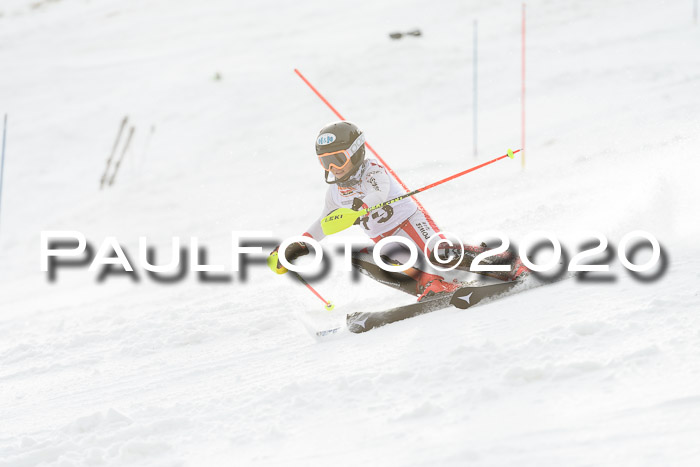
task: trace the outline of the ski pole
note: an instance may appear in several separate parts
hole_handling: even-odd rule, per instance
[[[330,311],[334,309],[334,305],[329,301],[325,299],[300,275],[294,271],[290,271],[294,276],[298,278],[301,283],[305,285],[308,289],[322,301],[324,302],[326,310]]]
[[[106,164],[106,167],[100,182],[100,189],[103,189],[105,184],[107,180],[107,176],[113,160],[124,129],[126,125],[128,120],[128,116],[124,116],[121,122],[116,139],[109,157]]]
[[[276,266],[278,263],[278,251],[274,250],[268,257],[267,261],[268,267],[278,274],[283,274],[287,272],[291,272],[294,276],[325,304],[325,307],[328,311],[333,310],[334,306],[331,302],[325,299],[300,275],[295,271],[290,271],[286,268],[282,267],[278,269]]]
[[[131,126],[126,141],[125,145],[122,150],[120,158],[116,162],[112,175],[108,182],[109,186],[112,186],[115,180],[117,174],[119,170],[120,166],[129,147],[133,135],[135,130],[135,126]]]
[[[356,220],[364,216],[368,213],[379,209],[385,206],[399,201],[442,184],[505,158],[505,157],[514,158],[514,154],[520,151],[520,149],[513,151],[509,148],[506,154],[501,156],[430,184],[405,194],[368,208],[356,211],[349,208],[339,208],[332,212],[321,221],[322,229],[325,235],[330,235],[339,232],[348,228],[354,224]]]

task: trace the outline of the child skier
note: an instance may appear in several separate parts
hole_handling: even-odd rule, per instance
[[[368,208],[404,194],[403,190],[377,161],[365,158],[365,136],[355,124],[341,120],[323,127],[316,140],[316,153],[325,172],[325,182],[329,184],[322,213],[311,225],[303,235],[319,241],[325,237],[319,221],[336,209],[344,207],[356,210]],[[412,198],[406,198],[369,213],[355,223],[375,242],[389,236],[401,236],[413,242],[420,251],[425,251],[425,242],[437,233]],[[375,264],[369,249],[363,249],[352,257],[353,266],[376,280],[417,296],[419,301],[432,295],[452,292],[461,287],[459,283],[445,281],[443,277],[415,268],[408,268],[403,274],[384,271]],[[507,273],[487,273],[501,280],[514,280],[528,271],[510,252],[495,256],[491,264],[510,264],[514,267]],[[471,260],[486,249],[484,244],[480,247],[464,246],[465,254],[456,269],[468,270]],[[287,248],[285,254],[289,262],[309,253],[307,245],[302,242],[295,242]],[[390,257],[382,257],[389,264],[404,264],[410,253],[406,247],[393,250]],[[279,261],[269,263],[271,269],[279,274],[287,272]],[[436,252],[429,248],[427,260],[434,262]],[[278,253],[276,248],[270,255]],[[446,266],[455,265],[456,260]]]

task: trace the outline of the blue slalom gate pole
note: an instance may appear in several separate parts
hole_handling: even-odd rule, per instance
[[[0,212],[1,214],[2,200],[3,175],[4,169],[5,148],[7,125],[7,114],[5,114],[4,119],[3,131],[2,148],[2,152],[0,156]],[[1,216],[0,219],[1,221]]]
[[[474,157],[477,158],[477,27],[478,25],[477,20],[474,20],[474,34],[473,43],[474,47],[473,58],[473,83],[474,87],[473,92],[473,107],[474,112],[473,121],[473,130],[474,152]]]

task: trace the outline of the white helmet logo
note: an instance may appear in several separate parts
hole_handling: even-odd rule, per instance
[[[335,135],[331,133],[324,133],[320,135],[319,135],[317,139],[317,145],[321,146],[326,145],[333,143],[336,139]]]

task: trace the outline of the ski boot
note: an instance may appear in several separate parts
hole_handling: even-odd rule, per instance
[[[460,286],[459,284],[455,283],[446,282],[442,276],[430,274],[422,272],[416,283],[416,289],[418,296],[419,294],[417,301],[421,301],[425,298],[444,293],[451,293],[457,290]]]
[[[513,281],[517,280],[521,280],[528,276],[531,271],[524,265],[518,256],[512,263],[512,269],[509,274],[511,276],[507,279]]]

